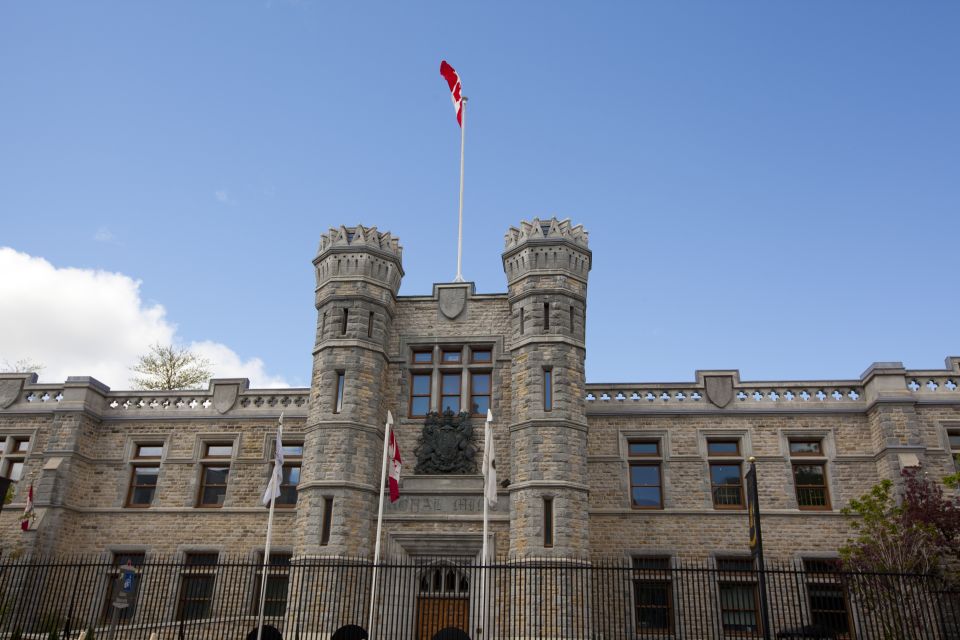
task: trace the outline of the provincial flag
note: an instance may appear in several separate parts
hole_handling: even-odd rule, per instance
[[[32,483],[29,487],[27,500],[23,514],[20,519],[22,531],[27,532],[30,528],[30,523],[35,519],[33,487]]]
[[[462,128],[462,115],[463,99],[461,93],[462,88],[460,78],[457,72],[445,61],[441,61],[440,72],[447,82],[451,92],[451,97],[456,114],[458,123]]]
[[[484,478],[484,497],[490,507],[496,506],[497,502],[497,475],[494,443],[491,423],[493,419],[492,412],[488,409],[484,432],[484,450],[482,462],[482,471]]]
[[[402,462],[399,447],[395,437],[394,429],[392,427],[393,423],[392,414],[388,413],[388,423],[387,427],[389,431],[388,466],[388,480],[391,504],[399,499],[400,492],[399,487]]]
[[[281,488],[284,462],[282,438],[283,412],[279,419],[275,450],[274,465],[270,480],[263,496],[263,505],[269,505],[271,501],[281,496]]]

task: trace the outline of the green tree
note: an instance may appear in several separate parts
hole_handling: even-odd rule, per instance
[[[134,387],[138,389],[155,390],[174,390],[199,388],[211,378],[211,362],[188,349],[156,343],[150,346],[149,353],[140,356],[138,364],[131,369],[141,375],[132,379]]]
[[[891,480],[883,480],[860,498],[851,500],[849,506],[841,511],[847,516],[857,516],[850,523],[854,534],[840,550],[845,567],[851,571],[850,586],[854,596],[883,630],[885,639],[907,637],[911,630],[923,625],[923,608],[935,606],[928,588],[934,577],[943,578],[944,560],[956,556],[960,543],[960,510],[954,500],[945,496],[940,485],[915,468],[903,470],[903,491],[898,495]]]

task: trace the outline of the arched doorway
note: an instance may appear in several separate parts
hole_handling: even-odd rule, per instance
[[[421,576],[417,601],[417,640],[432,640],[440,632],[451,628],[465,630],[469,628],[469,582],[466,574],[449,565],[439,565],[426,569]]]

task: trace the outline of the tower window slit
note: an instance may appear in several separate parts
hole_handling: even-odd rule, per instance
[[[341,330],[341,334],[346,334],[347,330],[349,311],[347,308],[343,308],[343,312]]]
[[[337,373],[337,382],[335,400],[334,413],[339,413],[342,411],[344,391],[344,382],[345,374],[342,370]]]
[[[367,337],[373,337],[374,316],[374,312],[371,311],[369,314],[368,324],[368,328]]]
[[[549,548],[554,546],[554,516],[553,511],[554,501],[553,497],[543,497],[543,547]]]
[[[334,498],[331,496],[326,496],[324,499],[324,507],[320,541],[321,546],[329,544],[332,520],[332,511]]]
[[[543,328],[545,332],[550,330],[550,303],[543,303],[543,314],[544,312]]]

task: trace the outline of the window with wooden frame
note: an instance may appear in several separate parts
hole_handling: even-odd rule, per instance
[[[100,620],[105,624],[110,622],[114,609],[112,603],[116,594],[116,589],[122,568],[128,564],[140,571],[145,562],[145,552],[139,551],[128,551],[126,552],[114,552],[111,566],[107,574],[107,583],[104,604]],[[135,607],[131,606],[126,608],[118,610],[117,617],[118,621],[129,621],[134,617]]]
[[[629,463],[631,506],[635,509],[663,509],[660,441],[656,440],[632,440],[627,443]]]
[[[462,375],[460,371],[454,373],[450,372],[441,372],[441,412],[451,411],[456,414],[460,412],[461,386]]]
[[[820,558],[803,558],[805,579],[811,622],[824,631],[831,633],[831,638],[851,638],[851,624],[848,597],[840,573],[840,559]]]
[[[795,457],[812,456],[816,457],[823,456],[822,443],[821,439],[791,439],[789,443],[789,448],[791,457]]]
[[[637,634],[642,635],[651,632],[666,634],[673,634],[672,585],[672,575],[669,556],[643,556],[632,558],[634,600]]]
[[[271,552],[267,569],[266,592],[264,603],[264,617],[280,617],[285,616],[289,585],[290,567],[292,554]],[[263,552],[259,552],[258,567],[256,578],[256,587],[251,609],[252,615],[259,615],[261,586],[263,575]]]
[[[470,371],[470,414],[481,416],[485,416],[490,407],[491,389],[491,372],[486,372]]]
[[[433,364],[433,353],[432,349],[422,349],[420,350],[414,350],[412,356],[412,362],[415,364]]]
[[[712,501],[715,509],[744,509],[744,502],[742,468],[742,459],[740,451],[740,441],[736,439],[708,439],[707,444],[707,451],[709,462]]]
[[[462,364],[462,348],[453,349],[445,348],[441,350],[441,364]]]
[[[188,620],[210,618],[218,561],[218,553],[187,553],[181,573],[181,581],[178,599],[177,620]]]
[[[960,472],[960,430],[954,430],[948,432],[949,443],[951,452],[954,462],[955,470]]]
[[[724,633],[752,636],[759,636],[762,632],[759,613],[759,596],[753,562],[751,558],[716,558],[719,602],[721,609],[721,622]]]
[[[800,463],[793,463],[793,471],[798,507],[803,510],[830,510],[831,508],[826,478],[826,462],[806,462]]]
[[[131,461],[132,466],[131,477],[126,506],[133,508],[147,508],[151,505],[155,495],[163,450],[163,444],[134,444],[134,455]]]
[[[487,364],[492,363],[492,351],[488,348],[471,348],[470,352],[471,354],[471,363],[480,364]]]
[[[0,475],[13,481],[18,481],[22,478],[26,457],[30,450],[30,437],[25,437],[14,436],[7,438],[0,438]]]
[[[789,445],[790,456],[793,460],[792,467],[798,507],[804,510],[830,510],[829,494],[826,479],[826,460],[824,456],[822,438],[790,438]]]
[[[296,506],[298,494],[297,487],[300,480],[303,451],[303,443],[284,443],[283,450],[284,461],[283,465],[280,489],[280,496],[275,499],[275,506],[281,508],[291,508]]]
[[[201,463],[201,470],[200,487],[197,506],[205,508],[219,508],[223,506],[226,494],[233,448],[232,443],[205,443],[203,459]]]
[[[410,417],[421,417],[430,412],[432,372],[411,372]]]

